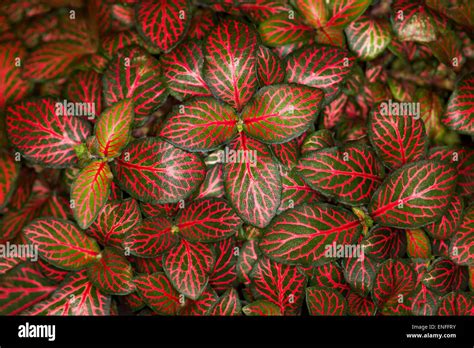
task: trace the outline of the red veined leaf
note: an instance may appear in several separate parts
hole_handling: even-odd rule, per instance
[[[224,185],[223,170],[223,166],[220,164],[216,164],[207,170],[206,176],[203,183],[200,187],[196,197],[196,199],[209,198],[222,198],[225,194]]]
[[[6,150],[0,149],[0,209],[4,207],[8,202],[14,191],[20,172],[20,166],[13,156],[9,154]]]
[[[473,112],[474,104],[473,100],[474,80],[474,74],[471,73],[464,76],[457,85],[448,102],[446,112],[441,115],[441,122],[449,128],[458,132],[466,134],[474,135],[474,121]]]
[[[417,228],[439,220],[448,207],[449,199],[455,188],[457,174],[454,168],[434,160],[417,162],[406,165],[390,174],[374,194],[368,207],[370,215],[376,223],[383,225],[404,228]]]
[[[11,256],[7,257],[2,257],[0,260],[0,277],[8,272],[13,269],[20,264],[21,264],[27,259],[25,258],[20,258],[16,256]]]
[[[423,121],[415,116],[399,110],[404,107],[398,103],[392,103],[391,99],[387,102],[384,102],[374,109],[368,121],[368,132],[369,138],[375,150],[386,166],[392,169],[397,169],[407,163],[423,159],[427,151],[428,141]]]
[[[118,26],[120,29],[128,29],[132,27],[135,23],[134,12],[134,8],[121,4],[113,4],[110,9],[112,18],[115,20],[112,25],[116,30]]]
[[[270,147],[273,153],[278,160],[283,166],[284,169],[291,170],[296,164],[298,160],[300,153],[299,149],[301,145],[302,138],[306,136],[305,132],[298,137],[291,140],[285,143],[277,144],[271,144]]]
[[[431,42],[427,43],[427,45],[431,50],[432,53],[440,62],[453,69],[454,71],[459,72],[464,64],[466,59],[465,58],[462,51],[462,43],[455,31],[448,29],[437,35],[437,39]]]
[[[452,237],[457,230],[461,222],[461,218],[463,210],[464,204],[462,199],[455,195],[453,195],[447,209],[445,214],[442,216],[440,220],[433,223],[425,226],[424,228],[432,238],[439,239],[448,239]]]
[[[171,217],[175,216],[178,211],[184,207],[184,201],[179,203],[167,204],[156,204],[146,203],[140,202],[140,206],[141,210],[145,217]]]
[[[11,144],[22,153],[25,158],[31,161],[47,166],[61,168],[68,167],[76,164],[77,159],[74,147],[83,143],[90,134],[90,127],[87,121],[78,118],[67,114],[61,116],[57,111],[63,111],[61,107],[58,108],[54,99],[50,98],[41,98],[39,99],[25,100],[12,106],[8,107],[6,117],[6,126]]]
[[[281,196],[281,181],[278,166],[274,161],[267,146],[253,139],[246,136],[241,133],[229,146],[231,155],[224,165],[224,183],[227,197],[229,202],[242,219],[246,222],[257,227],[263,227],[267,225],[275,215],[280,204]]]
[[[349,315],[360,316],[373,316],[376,311],[376,307],[372,300],[369,297],[365,298],[356,293],[352,292],[346,297],[347,303],[347,311]]]
[[[238,9],[249,17],[252,21],[257,22],[261,22],[278,13],[291,11],[291,9],[286,0],[256,0],[250,1],[242,0],[238,0],[237,3]]]
[[[310,41],[314,34],[314,29],[304,23],[302,18],[297,14],[293,13],[291,16],[289,12],[284,12],[277,14],[270,17],[259,25],[259,31],[261,39],[266,46],[274,47],[303,42],[301,43],[306,43]]]
[[[215,316],[236,316],[241,315],[241,304],[238,295],[237,291],[233,288],[226,291],[213,306],[210,311],[208,315]]]
[[[28,263],[21,263],[7,273],[0,276],[0,315],[16,315],[32,306],[36,303],[48,297],[56,288],[53,282],[47,278],[39,271],[34,268],[32,264]]]
[[[279,307],[280,311],[283,315],[299,315],[301,311],[301,307],[304,299],[304,290],[307,281],[305,276],[298,270],[296,266],[286,265],[273,261],[267,258],[262,258],[256,264],[250,275],[252,282],[252,291],[255,295],[256,299],[261,299],[269,301],[273,303]]]
[[[205,199],[193,202],[180,212],[176,218],[176,225],[181,236],[191,242],[212,242],[222,240],[236,234],[242,223],[241,219],[234,213],[232,209],[225,200],[211,199]]]
[[[442,256],[449,257],[449,248],[450,240],[444,240],[432,239],[431,242],[432,250],[432,254],[435,256]]]
[[[197,189],[204,179],[205,175],[204,164],[198,155],[190,154],[156,138],[144,138],[133,141],[122,151],[122,155],[116,159],[115,164],[112,168],[114,175],[118,182],[119,186],[133,197],[147,203],[174,203],[185,199]]]
[[[315,28],[319,28],[324,27],[327,22],[329,15],[328,7],[324,1],[302,0],[294,0],[295,7],[301,14],[305,19],[308,24]]]
[[[103,207],[98,216],[86,232],[87,234],[91,236],[104,246],[110,246],[119,249],[123,249],[122,244],[128,234],[135,230],[141,221],[140,209],[136,200],[131,198],[121,201],[109,202]]]
[[[123,254],[111,248],[107,248],[101,253],[101,258],[92,264],[87,270],[87,275],[92,284],[105,294],[124,295],[131,293],[136,289],[132,279],[133,277],[133,271],[130,264]]]
[[[344,271],[344,277],[347,282],[353,290],[361,296],[366,297],[372,289],[373,287],[377,270],[378,264],[373,261],[368,257],[363,254],[358,257],[352,257],[345,259],[343,263]]]
[[[474,300],[472,294],[465,292],[452,292],[441,299],[438,309],[437,316],[474,316]]]
[[[72,74],[65,86],[64,95],[69,102],[87,103],[94,106],[95,114],[88,117],[90,119],[94,116],[96,117],[102,113],[102,86],[101,75],[95,71],[91,70],[89,71],[78,71]]]
[[[325,45],[329,45],[342,48],[346,47],[344,32],[343,28],[333,27],[323,27],[318,29],[315,33],[316,33],[315,37],[317,43]]]
[[[214,290],[208,285],[199,298],[195,300],[186,300],[184,307],[180,309],[179,316],[207,316],[212,308],[218,301],[218,296]]]
[[[358,17],[364,13],[367,8],[371,5],[371,0],[333,0],[329,6],[330,18],[324,27],[333,28],[342,28],[346,27],[349,23],[354,22]]]
[[[413,302],[411,312],[414,315],[418,315],[431,316],[436,315],[439,299],[439,295],[438,295],[423,284],[423,283],[419,283],[413,292]]]
[[[145,303],[138,294],[137,292],[133,292],[133,293],[126,295],[122,296],[123,303],[133,312],[136,312],[146,307]]]
[[[133,260],[136,271],[140,273],[152,274],[158,272],[163,272],[163,258],[161,254],[160,256],[151,258],[134,257]]]
[[[345,30],[348,40],[349,47],[357,56],[363,60],[372,60],[384,52],[391,40],[391,32],[389,22],[382,18],[372,18],[368,16],[361,16],[358,20],[351,23]]]
[[[302,134],[314,122],[319,111],[323,96],[323,92],[319,89],[291,84],[289,85],[275,85],[263,87],[245,107],[242,112],[243,128],[246,133],[257,139],[267,143],[282,143],[290,140]]]
[[[130,137],[130,133],[132,125],[134,119],[133,102],[131,99],[124,99],[116,103],[104,110],[95,126],[95,136],[97,140],[99,153],[109,159],[119,156],[121,152],[128,142]]]
[[[182,40],[189,26],[192,16],[192,12],[191,1],[187,0],[166,1],[158,0],[147,0],[136,3],[135,14],[138,32],[149,43],[163,51],[168,52]]]
[[[355,215],[344,208],[326,204],[317,203],[310,205],[302,205],[285,211],[273,219],[272,223],[264,230],[264,234],[259,244],[260,249],[271,258],[286,263],[303,265],[307,266],[325,261],[334,259],[336,255],[330,256],[327,250],[332,250],[333,245],[343,245],[350,244],[356,240],[362,230],[361,224]]]
[[[282,314],[280,308],[272,302],[265,300],[257,300],[247,305],[242,308],[242,312],[247,316],[281,316]]]
[[[345,314],[347,310],[347,302],[345,298],[337,291],[329,288],[309,287],[306,290],[306,300],[310,316],[340,316]]]
[[[22,99],[30,92],[32,85],[30,81],[22,79],[21,75],[21,63],[26,55],[26,50],[24,49],[19,41],[11,41],[11,42],[0,43],[0,111],[5,109],[5,105],[14,103]]]
[[[163,68],[163,71],[170,94],[179,100],[183,100],[191,97],[208,96],[212,95],[209,88],[203,78],[202,72],[204,60],[201,44],[193,41],[188,41],[181,44],[169,53],[160,57]]]
[[[392,26],[395,33],[401,41],[430,42],[436,40],[437,24],[433,17],[433,13],[425,6],[421,0],[396,0],[393,5],[391,18],[392,20]]]
[[[278,211],[283,211],[304,203],[310,203],[320,201],[321,196],[308,185],[298,176],[294,170],[290,172],[282,174],[282,195],[281,204]]]
[[[165,272],[175,288],[182,294],[193,300],[197,300],[202,294],[208,283],[208,279],[215,262],[214,253],[210,246],[202,243],[191,243],[185,240],[181,240],[179,244],[171,249],[168,254],[163,256],[163,265]]]
[[[368,203],[373,193],[382,181],[384,173],[383,168],[372,149],[367,146],[359,146],[350,145],[340,148],[336,147],[328,148],[307,153],[301,157],[296,168],[297,172],[301,175],[311,188],[325,195],[332,197],[343,203],[351,205],[359,205]]]
[[[159,135],[165,138],[178,147],[191,151],[209,151],[215,149],[234,138],[237,133],[237,128],[238,116],[230,106],[223,104],[211,97],[198,97],[177,106],[168,117],[161,129]]]
[[[206,61],[204,67],[204,78],[213,94],[239,111],[250,99],[258,87],[257,64],[257,35],[251,27],[241,22],[231,19],[227,19],[222,21],[206,38],[203,48]]]
[[[468,27],[474,27],[474,13],[470,5],[469,1],[462,1],[430,0],[426,0],[426,5],[451,19],[462,26]]]
[[[170,220],[164,217],[146,218],[132,230],[130,230],[124,241],[124,248],[134,255],[142,257],[155,257],[166,252],[176,245],[179,240]]]
[[[237,261],[236,256],[240,253],[233,238],[229,238],[214,244],[215,254],[215,265],[212,273],[209,278],[209,284],[217,291],[224,291],[233,286],[237,283],[236,264]]]
[[[470,267],[468,268],[469,276],[469,288],[471,291],[471,293],[474,289],[474,267]]]
[[[64,77],[68,75],[74,70],[74,66],[79,59],[87,54],[94,53],[94,48],[86,46],[82,43],[64,40],[45,43],[39,46],[32,51],[25,60],[23,67],[23,78],[30,79],[36,81],[41,81],[54,79]]]
[[[415,100],[420,103],[420,114],[425,126],[426,132],[430,138],[436,140],[436,136],[440,136],[437,134],[443,133],[444,130],[440,122],[440,116],[443,111],[442,99],[437,95],[434,91],[425,89],[418,89],[415,94]]]
[[[138,293],[147,305],[155,312],[162,315],[176,315],[181,307],[184,303],[184,299],[180,295],[173,287],[166,275],[162,273],[154,273],[147,275],[139,275],[134,280]]]
[[[349,285],[345,282],[343,271],[339,265],[335,262],[331,262],[318,266],[314,267],[312,271],[312,277],[309,286],[323,287],[332,288],[336,290],[342,294],[346,294],[350,289]]]
[[[373,291],[373,297],[374,301],[381,311],[382,313],[393,314],[398,310],[399,305],[404,305],[408,300],[410,293],[415,289],[416,283],[416,275],[409,263],[398,260],[386,260],[379,268],[376,275]]]
[[[326,129],[322,129],[309,134],[308,134],[301,146],[301,155],[305,155],[313,151],[317,151],[322,149],[331,147],[335,146],[335,142],[331,132]]]
[[[408,81],[401,80],[397,80],[389,77],[387,81],[391,93],[394,98],[395,99],[402,102],[408,102],[413,101],[413,96],[415,95],[416,87],[414,84]],[[423,108],[421,105],[420,107],[422,110]],[[427,124],[425,128],[428,128]]]
[[[214,12],[209,9],[198,9],[193,15],[187,35],[189,39],[199,40],[203,40],[210,31],[215,27],[215,23]]]
[[[45,260],[53,265],[65,270],[79,270],[88,266],[98,258],[100,254],[100,249],[95,240],[86,235],[73,223],[63,219],[47,218],[41,218],[34,221],[25,227],[23,231],[28,242],[38,246],[39,255]]]
[[[71,199],[73,203],[73,207],[74,217],[79,226],[84,229],[88,228],[95,220],[106,203],[110,193],[110,187],[112,179],[112,175],[108,163],[101,161],[93,161],[84,168],[78,175],[71,187]]]
[[[283,63],[279,57],[268,48],[266,46],[260,45],[258,49],[257,56],[257,70],[258,76],[260,83],[264,85],[268,85],[277,84],[283,82],[285,76],[285,72]]]
[[[141,46],[141,47],[145,46],[141,38],[136,31],[132,30],[123,31],[110,33],[104,36],[101,41],[101,45],[99,49],[100,54],[105,57],[108,65],[108,61],[112,59],[118,52],[120,50],[126,47],[137,45]]]
[[[250,240],[245,242],[242,246],[239,251],[239,255],[236,266],[238,280],[245,284],[251,283],[250,274],[256,262],[258,261],[260,252],[258,248],[258,240]]]
[[[307,45],[316,43],[314,39],[313,39],[307,43],[305,42],[300,42],[292,44],[288,44],[286,45],[273,48],[272,51],[275,53],[283,60],[290,54],[295,51]]]
[[[62,282],[69,273],[69,271],[66,271],[56,267],[52,265],[48,262],[43,260],[44,259],[39,258],[36,264],[36,268],[49,279],[50,279],[57,283]]]
[[[407,248],[407,253],[409,257],[414,258],[427,259],[431,257],[431,246],[429,237],[425,233],[422,229],[416,229],[408,230],[407,228],[406,232]]]
[[[422,278],[422,282],[433,291],[440,294],[445,295],[453,291],[462,290],[467,286],[468,276],[467,269],[461,266],[456,265],[454,262],[446,258],[439,258],[432,263]]]
[[[168,93],[163,80],[161,72],[162,70],[160,62],[145,50],[138,47],[129,47],[119,51],[105,72],[103,78],[103,88],[105,105],[110,106],[123,99],[129,98],[133,99],[135,115],[134,125],[139,125],[143,123],[144,119],[164,103],[167,99]]]
[[[37,216],[49,216],[64,219],[68,219],[73,218],[73,214],[70,205],[70,201],[68,201],[66,197],[60,196],[56,193],[52,192],[42,207],[40,212]]]
[[[474,205],[470,205],[472,206],[467,207],[464,213],[463,219],[460,226],[457,231],[451,239],[451,243],[449,253],[451,260],[460,265],[474,266],[474,235],[472,232],[474,229]]]
[[[407,245],[406,235],[403,230],[399,230],[391,227],[375,226],[363,240],[361,243],[364,255],[367,256],[376,261],[383,261],[389,259],[394,259],[403,257],[406,253]]]
[[[287,57],[286,78],[288,82],[301,84],[322,89],[325,94],[326,103],[332,101],[336,96],[339,91],[340,86],[349,74],[354,63],[354,57],[347,51],[339,48],[327,46],[313,45],[297,50]]]
[[[71,273],[59,287],[51,296],[22,312],[22,315],[41,316],[103,316],[110,315],[111,297],[103,294],[88,280],[85,269],[84,271]]]
[[[457,190],[463,196],[469,196],[474,194],[474,150],[466,148],[454,148],[454,149],[446,147],[436,147],[429,150],[428,158],[441,161],[455,166],[458,174]]]

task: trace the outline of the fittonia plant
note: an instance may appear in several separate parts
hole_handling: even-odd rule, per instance
[[[172,315],[473,315],[474,301],[474,137],[473,9],[470,1],[270,0],[201,1],[179,0],[77,1],[77,7],[69,7],[69,2],[40,0],[6,0],[0,6],[0,315],[112,315],[126,313]]]

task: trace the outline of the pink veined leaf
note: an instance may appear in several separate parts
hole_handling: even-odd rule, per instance
[[[86,274],[86,270],[71,273],[60,286],[51,296],[22,312],[21,315],[38,316],[103,316],[110,315],[111,297],[104,294],[89,281]]]
[[[313,189],[327,196],[332,197],[341,202],[351,205],[360,205],[368,203],[372,195],[381,183],[384,175],[383,168],[373,151],[368,146],[357,146],[349,145],[341,148],[335,147],[327,148],[310,152],[300,158],[296,170],[308,184]]]
[[[361,242],[361,246],[365,255],[376,261],[383,261],[389,259],[394,259],[403,257],[405,255],[407,246],[406,234],[401,230],[389,227],[375,226]]]
[[[407,163],[423,159],[426,153],[428,144],[428,140],[423,121],[415,116],[406,113],[401,114],[397,104],[392,104],[392,100],[382,103],[375,107],[369,119],[368,126],[368,130],[369,138],[375,150],[386,166],[392,169],[397,169]]]
[[[257,300],[247,305],[242,308],[242,312],[247,316],[282,316],[281,310],[278,306],[271,302],[266,300]]]
[[[8,195],[8,192],[3,191],[4,200],[10,198],[8,204],[11,209],[15,210],[19,210],[23,208],[32,194],[34,185],[37,179],[37,174],[33,169],[23,166],[16,175],[19,174],[18,179],[15,183],[14,188],[11,193],[11,199]],[[8,152],[2,150],[0,153],[0,162],[2,166],[5,179],[0,180],[4,186],[0,186],[0,192],[8,186],[9,180],[16,179],[11,177],[12,173],[9,161],[11,160],[14,164],[14,158],[9,156]],[[6,156],[7,162],[1,162],[6,160],[3,156]]]
[[[229,146],[230,150],[233,151],[224,165],[224,185],[229,202],[242,219],[246,222],[257,227],[263,227],[267,225],[276,214],[281,201],[281,179],[278,167],[270,153],[267,146],[241,133]],[[244,155],[237,158],[239,153]],[[234,160],[230,159],[233,154]]]
[[[125,249],[130,251],[131,254],[141,257],[155,257],[163,254],[178,244],[179,240],[177,233],[177,229],[173,227],[172,222],[167,217],[154,217],[145,219],[137,226],[132,230],[130,230],[124,240],[123,244]]]
[[[446,112],[441,117],[441,122],[449,128],[461,133],[470,135],[474,135],[474,104],[473,100],[474,86],[474,73],[470,73],[462,78],[457,85],[448,102]]]
[[[210,311],[208,315],[215,316],[236,316],[241,315],[241,305],[237,291],[232,288],[225,292],[213,306]]]
[[[69,102],[87,103],[94,108],[94,115],[88,115],[88,119],[95,119],[102,113],[102,84],[101,75],[95,71],[91,70],[89,71],[79,71],[72,74],[69,79],[65,87],[64,95]]]
[[[134,123],[135,126],[141,125],[145,120],[145,118],[151,114],[166,101],[168,94],[161,71],[162,69],[160,62],[145,50],[139,47],[134,46],[125,48],[119,51],[106,70],[103,77],[103,87],[104,101],[107,106],[111,106],[123,99],[130,98],[133,100],[135,116]]]
[[[236,234],[243,221],[236,214],[225,200],[213,199],[205,199],[192,202],[191,204],[187,205],[185,209],[181,210],[176,219],[175,223],[181,236],[191,242],[213,242],[225,239]]]
[[[280,212],[290,209],[298,205],[306,203],[311,203],[321,201],[321,195],[310,187],[294,170],[293,171],[284,173],[281,174],[282,182],[282,193],[281,204],[279,208]]]
[[[112,175],[108,163],[101,161],[94,161],[89,164],[78,174],[71,187],[71,199],[73,203],[73,207],[74,217],[79,226],[83,229],[88,228],[95,220],[106,203],[110,193],[110,188],[112,179]]]
[[[192,13],[191,1],[187,0],[166,1],[158,0],[146,0],[138,3],[135,8],[135,15],[139,34],[152,45],[157,47],[162,51],[169,52],[183,39],[191,21]]]
[[[314,29],[304,23],[302,18],[297,14],[290,16],[286,11],[281,13],[277,14],[270,17],[259,25],[259,31],[261,39],[266,46],[273,47],[277,47],[289,44],[300,43],[308,43],[312,38],[314,34]]]
[[[213,95],[227,103],[239,111],[250,99],[258,87],[257,60],[257,52],[258,48],[257,35],[251,27],[241,22],[231,19],[225,19],[207,37],[203,45],[205,58],[204,71],[204,78]]]
[[[195,199],[210,198],[222,198],[225,196],[224,183],[223,172],[223,168],[222,164],[216,164],[207,170],[206,176],[204,181],[199,189]]]
[[[189,39],[203,40],[206,36],[215,26],[215,20],[214,15],[212,10],[208,9],[198,9],[194,14],[187,34]]]
[[[328,287],[338,291],[343,295],[345,295],[350,291],[350,287],[344,278],[343,268],[339,266],[337,262],[331,262],[315,267],[310,267],[311,271],[310,275],[311,277],[309,285],[311,286],[324,287]]]
[[[437,24],[434,17],[435,14],[430,11],[423,3],[421,0],[396,0],[393,5],[392,12],[392,26],[395,33],[401,41],[430,42],[436,40]]]
[[[10,198],[15,190],[16,184],[19,180],[20,171],[20,167],[19,163],[15,160],[14,156],[10,155],[6,150],[0,148],[0,209],[4,207],[8,203]]]
[[[191,151],[211,151],[228,142],[237,135],[237,129],[238,117],[234,110],[230,106],[223,104],[211,97],[198,97],[177,106],[168,117],[161,129],[159,135],[165,138],[178,147]]]
[[[468,273],[466,268],[455,264],[454,262],[446,258],[437,258],[430,266],[424,274],[421,281],[432,290],[439,294],[445,295],[452,291],[462,290],[466,287],[468,279]]]
[[[301,155],[305,155],[311,152],[320,150],[326,148],[334,147],[335,143],[332,132],[326,129],[321,129],[319,130],[308,134],[304,141],[301,145]]]
[[[328,246],[351,244],[356,241],[362,230],[361,223],[355,215],[344,208],[327,204],[315,203],[302,205],[285,211],[273,219],[271,223],[264,231],[264,235],[260,241],[259,246],[263,253],[275,260],[286,263],[308,266],[336,259],[337,255],[327,255]]]
[[[460,226],[452,238],[450,247],[449,252],[450,259],[459,265],[468,266],[474,266],[474,236],[472,232],[474,228],[474,205],[471,205],[465,209],[463,219]]]
[[[267,143],[281,143],[286,142],[300,135],[311,126],[320,110],[320,106],[323,98],[323,93],[320,89],[304,86],[300,86],[292,84],[286,85],[276,85],[263,87],[244,108],[242,112],[243,128],[245,132],[254,138]]]
[[[306,285],[306,278],[303,274],[299,272],[296,266],[287,265],[276,262],[267,258],[261,258],[255,266],[250,276],[252,280],[252,290],[255,294],[257,299],[266,300],[277,305],[283,315],[299,315],[302,303],[304,299],[304,289]]]
[[[140,202],[140,209],[144,216],[145,217],[174,217],[178,211],[182,208],[182,203],[162,204],[156,204],[146,203]]]
[[[323,315],[324,316],[340,316],[345,314],[347,310],[347,302],[345,298],[337,291],[330,288],[308,287],[306,290],[306,301],[310,315],[315,316]]]
[[[370,298],[365,298],[361,296],[354,292],[351,292],[346,298],[347,302],[348,314],[358,316],[373,316],[375,313],[377,308],[373,302]]]
[[[348,38],[348,43],[351,50],[360,58],[364,60],[372,60],[384,52],[391,40],[391,33],[388,21],[380,18],[371,18],[367,16],[362,16],[356,21],[351,23],[345,30],[345,32]]]
[[[436,140],[436,136],[444,131],[444,130],[440,122],[440,118],[443,111],[443,103],[441,97],[437,95],[436,91],[424,89],[418,89],[415,94],[415,98],[420,104],[420,113],[426,129],[426,132],[430,139]]]
[[[133,141],[122,151],[122,155],[115,160],[112,170],[119,186],[133,197],[147,203],[175,203],[187,198],[197,189],[204,179],[206,173],[204,164],[200,157],[194,154],[190,154],[156,138],[144,138]]]
[[[211,310],[216,304],[218,300],[218,296],[216,292],[209,286],[207,286],[198,299],[194,300],[190,299],[186,300],[185,305],[180,309],[179,316],[208,316]]]
[[[55,282],[58,283],[62,282],[69,273],[69,271],[66,271],[59,268],[50,264],[49,262],[42,260],[44,259],[39,258],[37,264],[36,263],[36,268],[49,279],[50,279]]]
[[[351,71],[355,58],[347,51],[339,48],[327,46],[318,46],[314,45],[304,47],[292,53],[287,57],[286,78],[288,82],[301,84],[322,89],[325,94],[325,99],[329,102],[333,100],[338,94],[340,86],[345,80]]]
[[[314,28],[321,28],[325,26],[327,22],[329,15],[328,7],[324,1],[302,0],[295,0],[294,3],[296,8],[309,24]]]
[[[209,88],[203,78],[203,70],[204,58],[200,42],[188,41],[181,44],[169,53],[160,57],[167,86],[170,90],[170,94],[179,100],[184,100],[191,97],[212,96]]]
[[[41,257],[50,263],[65,270],[81,270],[97,260],[100,254],[100,250],[98,245],[95,240],[86,235],[74,224],[66,220],[53,218],[41,218],[34,221],[24,228],[24,233],[26,238],[30,243],[38,246],[38,250]]]
[[[68,167],[77,163],[77,158],[74,148],[84,142],[90,134],[90,126],[86,121],[72,115],[63,114],[63,108],[57,105],[55,100],[51,98],[36,98],[38,99],[25,100],[7,108],[6,121],[6,125],[10,141],[13,146],[20,151],[25,158],[33,162],[52,167],[61,168]]]
[[[122,244],[128,233],[134,230],[141,221],[140,209],[136,200],[130,198],[125,200],[106,203],[100,212],[97,218],[88,229],[86,233],[91,236],[104,246],[110,246],[119,249],[123,249]]]
[[[422,229],[414,229],[410,230],[406,230],[407,249],[407,253],[409,257],[414,258],[427,259],[431,257],[431,248],[430,239]]]
[[[368,257],[363,254],[351,257],[345,259],[343,263],[344,271],[344,277],[347,282],[354,291],[359,294],[365,297],[369,294],[373,287],[378,266],[378,264]]]
[[[209,282],[210,286],[217,291],[224,291],[237,284],[237,272],[236,268],[237,258],[237,247],[234,238],[228,238],[226,239],[214,244],[215,256],[216,262],[212,274],[210,275]]]
[[[369,214],[374,221],[382,225],[403,228],[417,228],[439,220],[448,208],[449,198],[454,191],[457,177],[455,169],[438,161],[430,160],[411,163],[391,173],[373,195],[368,207]]]
[[[466,60],[462,48],[462,43],[458,36],[456,32],[452,30],[443,30],[443,32],[439,34],[436,40],[428,43],[427,45],[431,50],[433,54],[439,61],[452,69],[456,72],[460,72]]]
[[[431,237],[437,239],[447,239],[451,238],[458,229],[462,219],[461,219],[464,207],[464,203],[462,199],[455,195],[453,195],[450,202],[445,214],[444,214],[440,220],[433,223],[425,226],[424,228]]]
[[[163,266],[166,274],[169,278],[173,285],[180,293],[193,300],[197,300],[203,293],[208,283],[209,277],[215,261],[213,250],[208,245],[201,243],[191,243],[183,239],[178,245],[171,249],[169,253],[163,256]]]
[[[21,263],[0,277],[0,315],[17,315],[42,300],[46,298],[56,289],[56,285],[39,271],[35,269],[32,263]]]
[[[97,140],[99,153],[103,156],[109,159],[119,156],[121,152],[128,142],[130,137],[130,133],[134,118],[133,103],[132,99],[124,99],[114,104],[110,107],[104,110],[96,124],[95,129],[95,136]]]
[[[31,82],[21,77],[21,73],[22,69],[15,65],[16,58],[22,61],[26,55],[26,50],[24,49],[19,41],[12,41],[10,42],[5,42],[0,44],[0,110],[4,110],[6,105],[14,103],[20,100],[28,94],[32,86]]]
[[[155,312],[162,315],[176,315],[184,303],[180,298],[180,294],[174,289],[170,281],[164,273],[154,273],[149,275],[140,275],[134,280],[138,293],[148,306]]]
[[[163,260],[162,256],[157,256],[159,257],[147,258],[139,257],[135,257],[133,260],[134,265],[134,269],[136,269],[137,273],[141,273],[152,274],[158,272],[163,272]]]
[[[253,21],[258,23],[263,21],[267,19],[273,15],[283,12],[287,12],[291,10],[291,8],[288,4],[286,0],[255,0],[251,1],[243,0],[238,0],[237,3],[238,9],[243,13],[247,15]]]
[[[250,274],[256,263],[259,260],[260,252],[258,248],[258,240],[249,240],[244,243],[240,249],[236,266],[238,280],[246,285],[251,283]]]
[[[93,263],[87,270],[87,275],[92,284],[100,290],[103,294],[123,295],[129,294],[135,290],[135,285],[132,280],[133,276],[133,270],[131,265],[124,255],[120,252],[111,248],[106,248],[102,253],[100,259]]]
[[[257,61],[258,67],[257,71],[260,83],[264,85],[268,85],[277,84],[283,82],[285,75],[285,69],[283,63],[279,57],[275,53],[265,46],[260,45],[258,50],[257,57]]]
[[[438,308],[437,315],[442,316],[474,316],[474,301],[472,297],[472,294],[464,292],[452,292],[440,299],[440,303]]]
[[[330,18],[325,25],[325,27],[332,28],[342,28],[346,27],[349,23],[354,22],[358,17],[364,13],[367,8],[371,5],[371,0],[333,0],[329,6]]]

